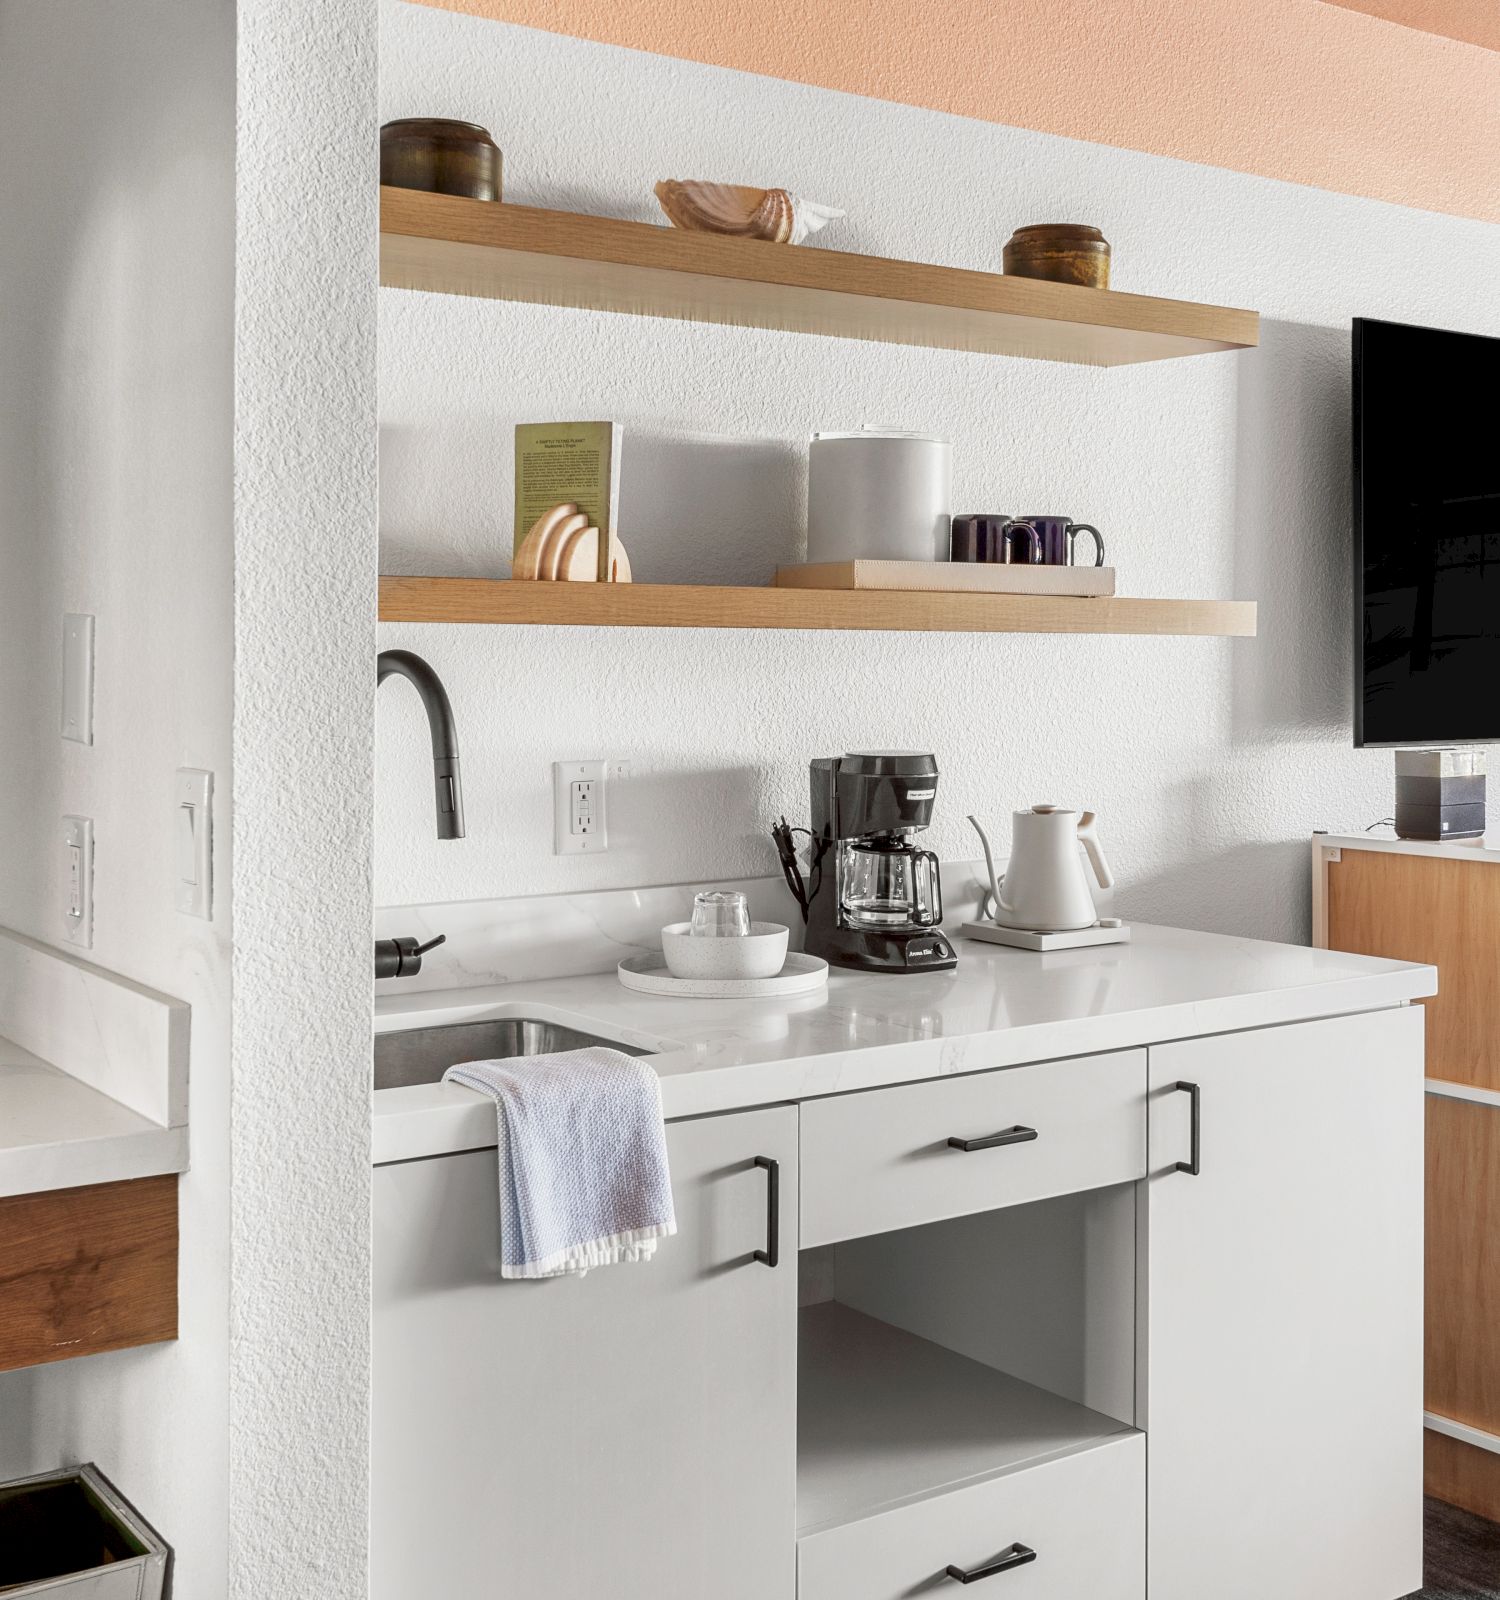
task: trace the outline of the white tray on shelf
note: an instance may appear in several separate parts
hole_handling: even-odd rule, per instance
[[[662,953],[653,951],[627,958],[619,963],[617,972],[620,983],[630,989],[645,993],[686,998],[722,998],[727,999],[795,995],[815,991],[827,983],[828,963],[820,958],[797,952],[789,953],[780,973],[770,978],[754,979],[684,979],[673,976],[667,969]]]

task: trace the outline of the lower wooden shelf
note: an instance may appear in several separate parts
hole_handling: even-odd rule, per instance
[[[1115,1440],[1134,1431],[1125,1424],[833,1301],[804,1308],[799,1314],[799,1408],[797,1518],[799,1535],[855,1521],[892,1507]]]
[[[178,1178],[173,1174],[0,1198],[0,1371],[177,1338]]]
[[[435,577],[382,576],[379,609],[381,621],[622,627],[686,627],[824,630],[1173,635],[1254,637],[1257,609],[1254,602],[1110,597],[1091,598],[917,591],[846,591],[753,587],[563,583]]]

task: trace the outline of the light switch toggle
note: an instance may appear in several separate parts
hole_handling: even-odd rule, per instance
[[[174,782],[173,854],[175,908],[184,913],[204,918],[212,917],[212,773],[201,769],[178,769]]]
[[[69,942],[84,948],[92,947],[93,917],[92,901],[94,849],[92,820],[81,816],[66,816],[62,819],[63,867],[64,880],[63,903],[64,933]]]
[[[196,886],[198,881],[198,866],[195,849],[195,807],[187,803],[180,803],[177,810],[177,823],[175,834],[176,868],[178,883]]]

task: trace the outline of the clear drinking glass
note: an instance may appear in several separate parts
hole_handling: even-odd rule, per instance
[[[695,895],[690,931],[692,936],[721,937],[748,936],[751,930],[751,920],[746,896],[740,891],[706,891]]]

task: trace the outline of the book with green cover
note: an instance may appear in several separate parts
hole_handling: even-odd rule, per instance
[[[610,533],[617,531],[619,466],[622,430],[619,424],[607,421],[518,424],[515,429],[515,515],[513,553],[518,552],[530,529],[548,511],[561,503],[573,503],[600,529],[598,581],[609,580]]]

